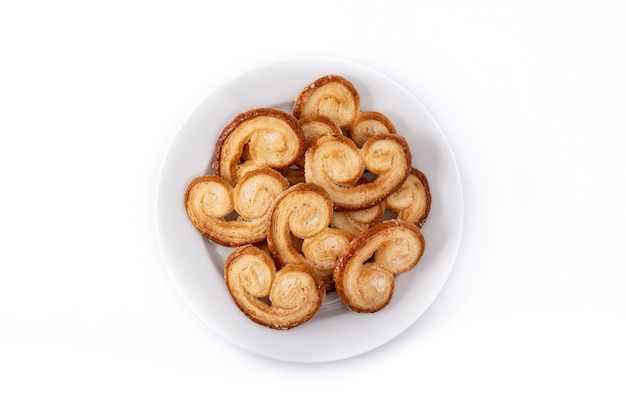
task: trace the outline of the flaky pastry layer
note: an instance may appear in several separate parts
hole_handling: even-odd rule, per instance
[[[358,115],[360,106],[360,96],[353,84],[343,77],[336,75],[327,75],[314,81],[297,94],[295,101],[293,113],[295,117],[299,119],[315,115],[322,115],[328,117],[342,129],[347,129]]]
[[[235,303],[243,313],[256,323],[275,329],[289,329],[303,324],[316,314],[320,308],[325,297],[325,292],[321,280],[310,265],[303,264],[289,264],[277,270],[273,261],[269,255],[261,249],[252,245],[245,245],[237,248],[227,257],[224,267],[224,276],[227,289]]]
[[[363,145],[370,137],[381,134],[396,134],[397,132],[395,126],[385,114],[374,111],[368,111],[364,112],[360,112],[348,128],[348,135],[355,143],[358,147],[362,147]]]
[[[431,196],[429,184],[426,176],[416,168],[412,168],[409,175],[401,187],[395,192],[388,197],[385,201],[387,208],[397,213],[397,218],[414,223],[421,228],[429,215],[431,203]]]
[[[385,214],[385,205],[384,201],[366,209],[350,211],[334,211],[331,222],[331,226],[342,230],[354,237],[372,226],[379,223]]]
[[[234,187],[224,178],[214,175],[209,175],[197,177],[188,185],[184,199],[185,209],[190,220],[196,229],[204,236],[210,240],[221,245],[230,247],[259,242],[266,238],[266,223],[267,215],[276,196],[283,192],[289,185],[286,179],[277,172],[269,168],[262,168],[247,172]]]
[[[403,137],[391,133],[370,137],[360,149],[346,136],[324,135],[311,144],[305,154],[305,182],[319,185],[327,191],[337,211],[351,211],[369,208],[381,202],[400,187],[410,173],[412,156],[407,143]],[[374,176],[372,180],[360,181],[366,171]]]
[[[301,158],[306,148],[305,138],[298,122],[292,115],[275,108],[256,108],[240,114],[224,128],[217,141],[212,166],[216,175],[221,176],[232,184],[237,182],[237,170],[244,153],[247,160],[251,160],[274,169],[281,169],[291,166]]]
[[[378,311],[388,305],[391,300],[395,286],[395,275],[407,271],[415,266],[421,258],[425,247],[425,240],[419,228],[412,223],[394,219],[382,222],[363,232],[352,240],[349,246],[338,260],[334,270],[334,278],[336,291],[346,306],[353,311],[364,313],[370,313]]]

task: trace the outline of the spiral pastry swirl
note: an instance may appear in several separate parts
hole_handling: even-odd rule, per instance
[[[275,198],[289,186],[287,180],[277,172],[269,168],[262,168],[246,172],[234,187],[226,180],[216,175],[208,175],[197,177],[189,184],[184,197],[185,208],[188,216],[195,228],[205,237],[218,244],[231,247],[263,241],[266,237],[266,221],[268,213]]]
[[[270,168],[281,169],[291,166],[302,156],[306,148],[304,135],[296,119],[291,115],[278,109],[268,108],[256,108],[240,114],[229,124],[224,128],[217,141],[212,166],[216,174],[224,178],[234,185],[237,181],[237,169],[243,156],[248,160],[252,160]]]
[[[397,218],[403,220],[415,223],[418,227],[422,227],[428,216],[431,204],[431,195],[428,181],[426,176],[416,168],[412,168],[409,175],[401,187],[386,199],[386,205],[388,209],[397,213]]]
[[[385,114],[374,111],[370,111],[366,112],[360,112],[350,126],[348,130],[348,136],[356,143],[358,147],[362,147],[366,140],[373,136],[380,134],[396,134],[397,132],[395,126]]]
[[[236,248],[227,258],[224,267],[224,276],[227,289],[238,308],[251,320],[262,325],[275,329],[289,329],[303,324],[316,314],[320,308],[325,297],[325,291],[319,278],[311,266],[304,264],[293,264],[287,265],[277,270],[273,260],[268,254],[258,247],[251,245],[245,245]]]
[[[350,243],[352,236],[343,230],[330,227],[323,231],[309,238],[304,238],[301,247],[301,251],[307,263],[311,265],[322,279],[326,292],[334,291],[333,271],[339,256],[343,253]]]
[[[267,238],[268,246],[278,265],[286,265],[292,263],[305,263],[313,267],[318,275],[324,279],[325,286],[328,290],[333,289],[331,260],[335,261],[349,243],[350,236],[339,230],[333,230],[329,228],[333,212],[331,200],[323,189],[315,184],[300,183],[292,186],[276,198],[267,218]]]
[[[306,261],[301,252],[294,246],[293,237],[303,239],[312,237],[325,230],[330,223],[332,215],[332,204],[326,192],[320,187],[313,184],[299,183],[290,187],[276,198],[269,212],[267,220],[267,236],[269,248],[279,264],[298,263]]]
[[[316,114],[301,118],[298,121],[304,134],[307,146],[320,136],[328,134],[333,134],[340,135],[343,133],[340,127],[332,120],[328,117],[320,114]]]
[[[395,275],[413,268],[419,261],[424,251],[425,245],[424,238],[419,228],[413,223],[393,219],[378,224],[365,231],[353,239],[343,255],[338,259],[334,272],[334,280],[337,293],[347,307],[356,312],[376,312],[388,305],[393,295],[395,284]]]
[[[381,202],[400,187],[407,177],[411,168],[411,161],[412,157],[406,140],[401,136],[394,134],[375,135],[368,139],[360,150],[353,141],[344,136],[324,135],[310,145],[305,154],[305,179],[307,183],[317,184],[326,190],[330,196],[337,211],[351,211],[369,208]],[[373,175],[373,180],[360,181],[366,171]]]
[[[304,134],[306,145],[307,146],[320,136],[327,134],[342,134],[341,129],[331,120],[328,117],[320,115],[315,115],[297,120]],[[281,174],[286,177],[291,185],[305,181],[304,170],[304,154],[302,157],[291,166],[280,170]]]
[[[327,75],[316,80],[307,86],[297,94],[294,104],[293,114],[298,119],[304,118],[314,115],[322,115],[328,117],[342,129],[347,129],[358,115],[360,106],[360,96],[353,84],[343,77],[336,75]]]

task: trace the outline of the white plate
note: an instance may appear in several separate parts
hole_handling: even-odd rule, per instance
[[[451,271],[458,249],[462,232],[463,202],[461,183],[455,160],[446,138],[431,116],[415,97],[397,83],[371,69],[355,63],[332,59],[296,59],[269,64],[235,77],[206,98],[184,123],[175,138],[162,165],[156,198],[156,217],[159,242],[165,263],[181,295],[196,315],[213,331],[235,345],[260,355],[286,361],[301,362],[323,362],[343,359],[365,353],[393,339],[416,321],[435,299]],[[331,73],[344,76],[354,84],[361,95],[361,110],[375,110],[386,114],[394,123],[399,133],[407,139],[413,154],[413,166],[423,171],[429,180],[432,196],[432,205],[429,217],[422,230],[426,241],[426,249],[422,259],[414,269],[396,277],[396,287],[391,303],[375,314],[360,314],[348,311],[334,293],[330,294],[319,312],[309,321],[298,327],[284,331],[273,330],[254,323],[239,311],[225,288],[222,271],[223,261],[230,251],[214,244],[201,237],[188,220],[183,205],[183,198],[187,185],[193,178],[209,172],[216,139],[224,126],[238,114],[252,107],[277,107],[290,111],[295,96],[302,88],[319,77]]]

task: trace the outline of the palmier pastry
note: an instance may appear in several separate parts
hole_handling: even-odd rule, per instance
[[[408,177],[400,188],[386,199],[386,206],[392,211],[396,212],[398,219],[415,223],[418,227],[422,227],[426,220],[430,211],[431,199],[431,195],[427,177],[420,171],[413,167]]]
[[[348,246],[352,238],[351,234],[339,229],[330,227],[325,230],[309,238],[302,239],[301,251],[307,263],[313,266],[315,270],[322,279],[327,293],[334,290],[333,272],[337,259],[345,250]]]
[[[277,170],[291,166],[302,156],[306,148],[304,135],[296,119],[291,115],[278,109],[268,108],[256,108],[240,114],[230,123],[223,130],[217,141],[212,166],[216,174],[224,178],[234,185],[237,180],[237,169],[245,150],[245,158]]]
[[[304,134],[307,146],[320,136],[327,134],[335,134],[339,135],[343,133],[340,127],[332,120],[328,117],[320,114],[313,115],[301,118],[298,121]]]
[[[360,106],[360,97],[356,89],[352,83],[343,77],[335,75],[327,75],[316,80],[307,86],[297,94],[294,104],[293,114],[298,119],[304,118],[314,115],[323,115],[329,118],[338,125],[341,129],[348,129],[351,124],[358,114]]]
[[[381,221],[385,213],[385,206],[384,201],[366,209],[351,211],[335,211],[331,220],[331,226],[342,230],[353,236],[355,236]]]
[[[240,163],[237,167],[236,174],[236,178],[240,178],[248,172],[264,168],[266,168],[265,164],[252,160],[245,160]],[[278,171],[281,173],[282,175],[282,171]]]
[[[266,239],[266,218],[275,197],[288,188],[289,184],[285,178],[277,172],[269,168],[262,168],[245,173],[233,189],[229,182],[216,175],[208,175],[195,178],[188,186],[184,199],[186,212],[192,223],[205,237],[223,246],[237,246],[249,243],[256,243]],[[233,219],[233,212],[239,216]]]
[[[380,134],[396,134],[397,132],[395,126],[387,116],[382,113],[374,111],[370,111],[366,112],[360,112],[348,129],[348,136],[356,143],[358,147],[362,147],[365,142],[369,137]]]
[[[393,219],[378,224],[363,232],[352,240],[349,246],[344,253],[338,260],[334,272],[334,280],[337,293],[347,307],[355,312],[376,312],[388,305],[391,300],[394,291],[395,281],[394,275],[407,271],[416,265],[424,252],[425,244],[424,238],[419,228],[413,223]]]
[[[279,264],[284,265],[288,263],[297,263],[305,261],[301,251],[294,246],[292,235],[300,239],[310,238],[325,230],[330,223],[332,215],[332,203],[326,192],[320,187],[314,184],[299,183],[290,187],[276,198],[270,210],[267,220],[267,234],[268,246]]]
[[[328,117],[320,115],[315,115],[297,120],[304,134],[306,145],[306,147],[318,137],[324,134],[342,134],[341,129],[331,120]],[[281,174],[286,177],[291,185],[301,182],[304,182],[304,154],[302,157],[291,166],[280,170]]]
[[[396,134],[383,134],[370,137],[360,150],[352,140],[344,136],[324,135],[311,144],[305,154],[305,179],[307,183],[317,184],[326,190],[330,196],[337,211],[351,211],[369,208],[381,202],[400,187],[410,173],[412,157],[406,139]],[[361,181],[366,169],[374,178],[367,181]]]
[[[338,257],[351,238],[340,231],[328,231],[333,211],[332,202],[326,192],[320,187],[314,184],[300,183],[292,186],[276,198],[270,210],[267,220],[267,238],[268,246],[279,266],[294,263],[306,263],[314,267],[317,273],[323,277],[328,285],[332,280],[332,270],[328,264],[328,259]],[[324,248],[325,253],[319,253],[319,257],[312,254],[314,247]]]
[[[325,291],[313,268],[305,264],[291,264],[283,267],[277,271],[275,264],[269,255],[261,249],[252,245],[245,245],[236,248],[227,258],[224,267],[225,284],[234,302],[243,313],[256,323],[275,329],[289,329],[304,323],[314,316],[320,308],[325,297]]]

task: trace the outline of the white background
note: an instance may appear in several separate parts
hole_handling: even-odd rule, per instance
[[[624,415],[626,411],[626,267],[624,179],[626,95],[625,15],[618,2],[600,1],[315,1],[142,2],[133,0],[100,2],[62,1],[5,1],[0,4],[0,285],[0,416],[52,415],[220,415],[218,411],[314,415],[398,414],[403,415]],[[260,64],[301,55],[340,57],[370,66],[403,84],[429,109],[445,133],[459,164],[465,199],[465,227],[458,258],[448,282],[429,310],[406,332],[375,351],[344,361],[309,366],[262,358],[230,345],[201,323],[179,297],[160,256],[154,221],[155,192],[161,163],[179,126],[200,101],[232,76]]]

